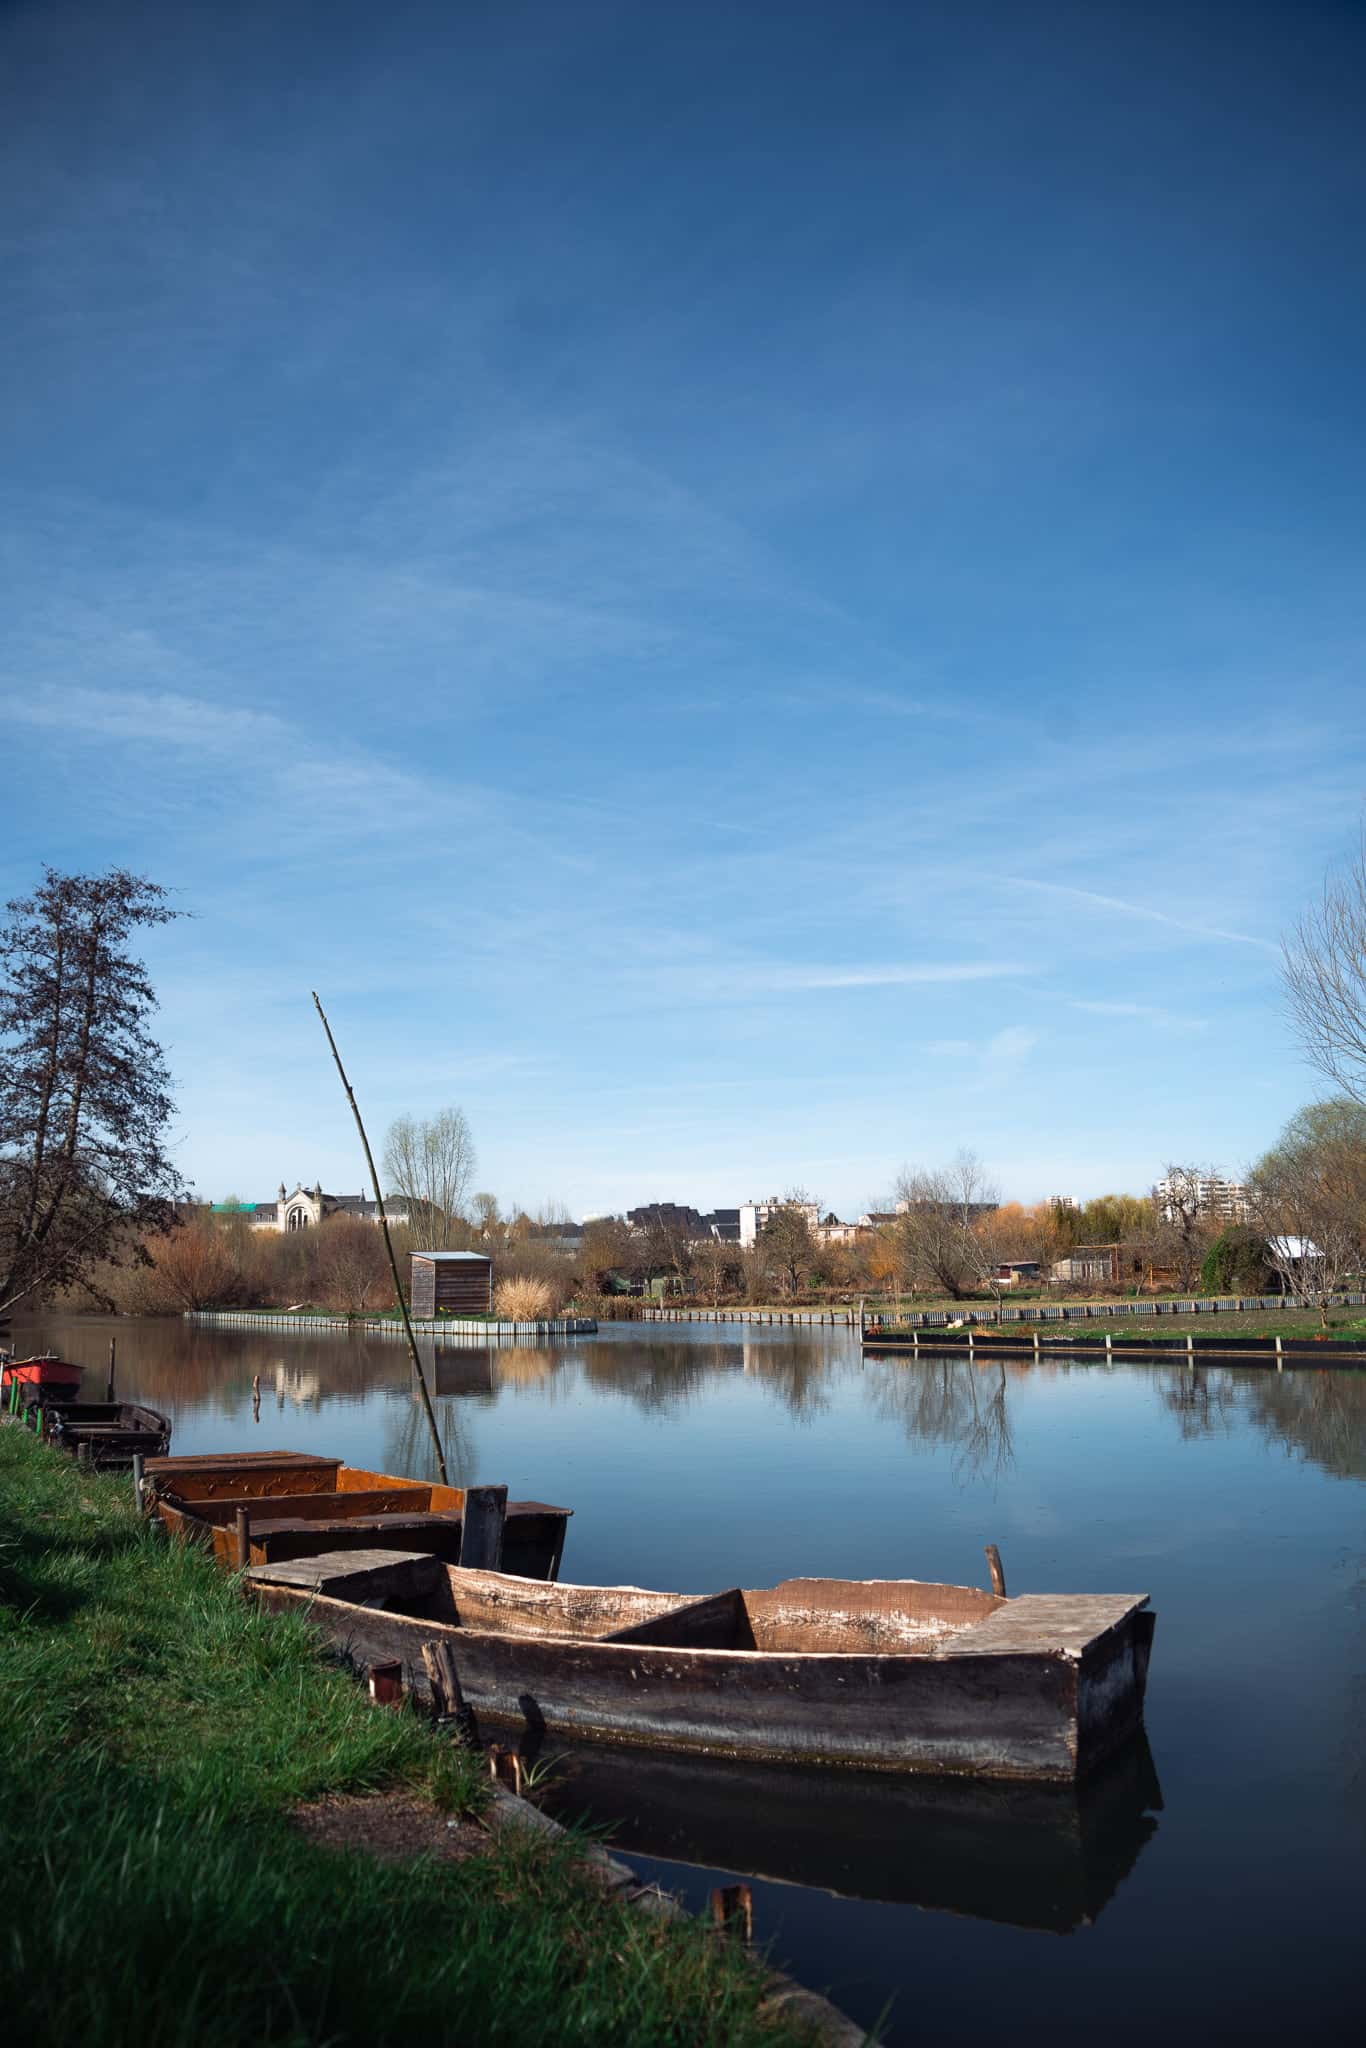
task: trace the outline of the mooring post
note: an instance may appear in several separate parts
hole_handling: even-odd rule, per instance
[[[1105,1334],[1105,1347],[1107,1362],[1111,1360],[1112,1354],[1112,1333],[1107,1330]]]
[[[1033,1350],[1036,1363],[1038,1359],[1040,1347],[1040,1337],[1037,1328],[1033,1334]]]
[[[1283,1370],[1282,1339],[1279,1332],[1275,1337],[1275,1352],[1278,1372]]]
[[[249,1507],[238,1505],[235,1516],[236,1540],[236,1563],[238,1569],[246,1569],[250,1564],[250,1531],[251,1519]]]
[[[438,1718],[454,1719],[461,1746],[473,1750],[482,1749],[482,1743],[475,1714],[463,1694],[453,1649],[448,1639],[432,1639],[422,1645],[421,1654],[431,1689],[434,1710]]]
[[[460,1564],[464,1568],[498,1571],[501,1565],[508,1488],[504,1485],[466,1488],[463,1513]]]
[[[260,1374],[253,1374],[252,1389],[253,1421],[259,1423],[260,1418],[261,1385]]]
[[[139,1513],[145,1512],[144,1491],[144,1460],[142,1454],[136,1453],[132,1455],[132,1479],[135,1504]]]
[[[998,1597],[1006,1598],[1006,1586],[1003,1568],[998,1547],[994,1544],[989,1544],[984,1547],[988,1563],[993,1591]]]
[[[748,1946],[753,1940],[753,1907],[750,1886],[743,1884],[715,1888],[710,1895],[710,1910],[713,1927]]]
[[[1188,1359],[1193,1360],[1194,1350],[1194,1340],[1193,1333],[1188,1333],[1186,1346]]]
[[[109,1353],[106,1394],[105,1398],[107,1403],[113,1403],[115,1398],[116,1352],[116,1338],[111,1337],[109,1345]]]

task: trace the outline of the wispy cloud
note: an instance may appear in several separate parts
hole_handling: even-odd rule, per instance
[[[934,963],[841,968],[818,966],[772,966],[746,970],[746,979],[751,990],[756,986],[777,990],[825,990],[963,983],[1005,978],[1024,974],[1029,970],[1015,963],[980,962],[972,963]]]
[[[1197,1032],[1207,1029],[1207,1019],[1184,1017],[1162,1007],[1133,1001],[1088,999],[1070,999],[1068,1006],[1072,1009],[1094,1015],[1117,1018],[1128,1018],[1150,1022],[1167,1029]]]
[[[1003,877],[1008,886],[1070,900],[1121,916],[1166,927],[1194,936],[1251,946],[1279,956],[1280,946],[1255,936],[1197,922],[1120,898],[1064,884],[1016,876]]]

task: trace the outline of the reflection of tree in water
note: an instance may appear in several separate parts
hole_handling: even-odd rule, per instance
[[[776,1395],[791,1416],[799,1420],[808,1420],[829,1408],[828,1382],[831,1362],[828,1350],[817,1342],[799,1339],[777,1345],[756,1341],[747,1342],[742,1346],[744,1372]]]
[[[1163,1403],[1174,1416],[1182,1439],[1194,1440],[1232,1432],[1241,1405],[1225,1374],[1201,1366],[1164,1373],[1161,1395]]]
[[[1273,1371],[1262,1368],[1200,1368],[1168,1376],[1161,1391],[1164,1403],[1176,1417],[1183,1437],[1199,1437],[1227,1432],[1243,1417],[1266,1434],[1336,1478],[1366,1478],[1366,1372],[1342,1369]]]
[[[1008,1367],[1004,1361],[977,1364],[961,1357],[922,1357],[912,1360],[868,1360],[868,1382],[878,1414],[898,1423],[913,1442],[950,1447],[955,1452],[954,1473],[964,1479],[988,1476],[998,1481],[1015,1462],[1008,1402]]]
[[[1340,1370],[1265,1372],[1250,1377],[1247,1389],[1249,1412],[1254,1423],[1333,1477],[1366,1478],[1366,1372]]]
[[[648,1413],[665,1413],[695,1401],[708,1379],[717,1374],[738,1372],[743,1366],[741,1346],[734,1344],[652,1340],[647,1343],[592,1342],[575,1349],[587,1383],[599,1392],[618,1394]]]
[[[388,1404],[383,1425],[383,1469],[399,1477],[437,1481],[439,1473],[430,1433],[415,1384],[409,1401]],[[475,1467],[476,1453],[468,1422],[468,1404],[455,1399],[439,1399],[433,1402],[450,1485],[459,1486],[482,1483]]]

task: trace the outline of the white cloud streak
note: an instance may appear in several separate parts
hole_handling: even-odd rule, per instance
[[[1248,934],[1195,922],[1113,896],[1058,883],[1016,876],[1003,877],[1007,886],[1062,898],[1135,920],[1152,923],[1198,937],[1235,943],[1261,949],[1279,957],[1279,947],[1271,942]]]

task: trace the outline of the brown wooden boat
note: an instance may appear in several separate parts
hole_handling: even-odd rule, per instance
[[[171,1425],[167,1417],[146,1405],[123,1402],[90,1402],[42,1400],[44,1434],[75,1455],[86,1449],[94,1466],[104,1468],[128,1466],[134,1456],[164,1454],[171,1440]]]
[[[346,1466],[338,1459],[288,1451],[147,1458],[143,1469],[156,1512],[175,1536],[204,1543],[228,1566],[237,1564],[237,1509],[248,1508],[250,1561],[263,1564],[381,1545],[427,1554],[448,1563],[458,1563],[463,1541],[465,1490]],[[558,1573],[570,1510],[534,1501],[508,1501],[503,1529],[502,1568],[531,1580],[553,1579]]]
[[[251,1572],[258,1598],[276,1610],[304,1610],[355,1663],[402,1664],[407,1684],[421,1696],[429,1692],[422,1645],[448,1641],[465,1691],[480,1716],[585,1738],[785,1763],[852,1766],[887,1771],[1066,1781],[1089,1771],[1139,1729],[1154,1620],[1143,1594],[998,1596],[975,1588],[910,1581],[789,1580],[769,1589],[731,1589],[705,1598],[624,1587],[554,1586],[377,1550],[362,1556],[317,1556]]]

